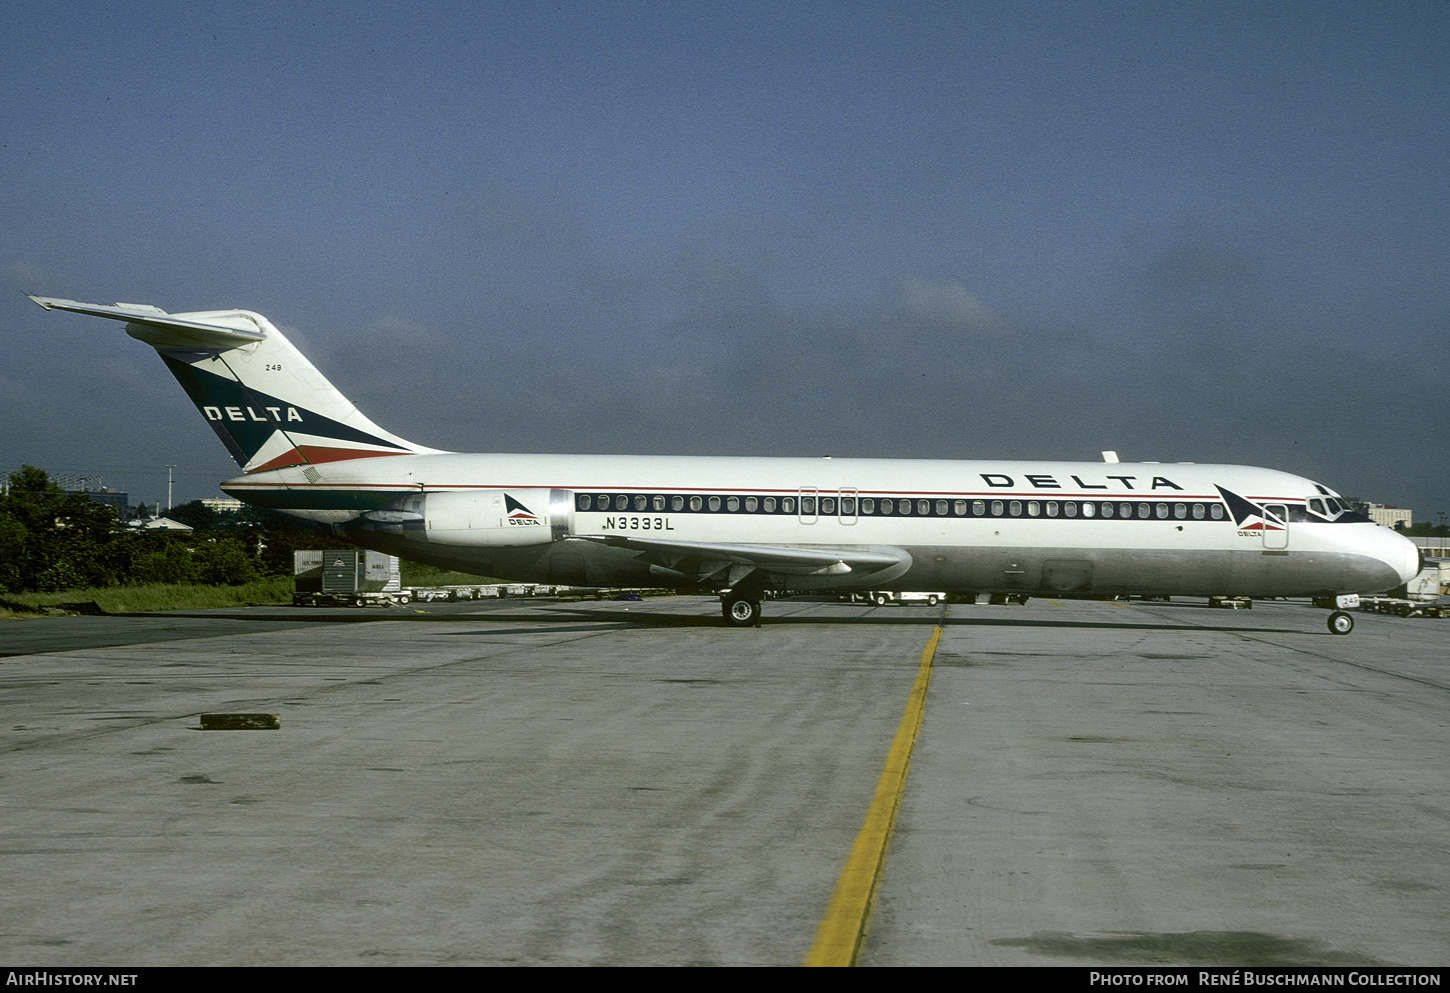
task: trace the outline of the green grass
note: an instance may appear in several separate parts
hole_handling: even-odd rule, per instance
[[[471,586],[500,584],[505,581],[479,576],[455,572],[437,572],[409,581],[405,580],[402,585],[417,587],[429,587],[463,585]]]
[[[195,584],[157,584],[77,589],[54,593],[12,593],[0,597],[0,619],[39,612],[42,607],[94,601],[106,613],[129,613],[236,606],[251,604],[290,604],[294,585],[292,577],[286,576],[252,582],[238,586],[214,586]]]
[[[37,616],[43,607],[57,607],[63,604],[94,602],[105,612],[117,614],[224,607],[252,604],[290,604],[295,586],[292,576],[282,576],[235,586],[215,586],[196,584],[153,584],[76,589],[53,593],[22,593],[0,594],[0,620]],[[481,585],[498,582],[486,577],[442,570],[403,561],[401,565],[403,586]]]
[[[405,587],[432,587],[454,585],[485,585],[499,583],[500,580],[465,573],[445,571],[433,567],[401,560],[400,565],[401,584]]]

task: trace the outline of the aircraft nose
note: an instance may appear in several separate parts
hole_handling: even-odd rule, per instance
[[[1407,583],[1419,573],[1421,555],[1418,546],[1398,533],[1383,527],[1372,526],[1361,531],[1353,543],[1355,564],[1348,567],[1343,578],[1347,586],[1360,593],[1380,593]]]
[[[1407,583],[1420,573],[1424,563],[1423,552],[1416,544],[1398,533],[1388,531],[1388,536],[1394,540],[1384,560],[1396,571],[1399,578],[1399,584]]]

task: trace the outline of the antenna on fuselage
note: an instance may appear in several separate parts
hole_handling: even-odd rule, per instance
[[[1103,451],[1101,453],[1104,463],[1115,464],[1120,461],[1116,451]]]

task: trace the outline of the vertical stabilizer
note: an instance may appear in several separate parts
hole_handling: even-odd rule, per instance
[[[249,472],[362,458],[437,452],[388,433],[368,419],[305,358],[268,319],[252,311],[234,310],[170,314],[149,305],[125,304],[107,306],[31,296],[39,306],[125,321],[128,334],[154,347],[243,470]]]

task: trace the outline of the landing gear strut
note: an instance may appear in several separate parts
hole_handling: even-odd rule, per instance
[[[1327,622],[1329,631],[1336,635],[1347,635],[1354,629],[1354,619],[1352,615],[1343,611],[1336,611],[1330,614]]]
[[[759,601],[742,595],[730,594],[722,598],[722,611],[727,626],[744,627],[758,626],[761,615],[761,606]]]

